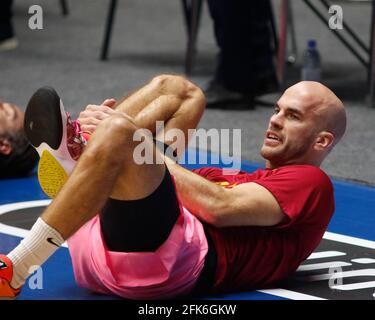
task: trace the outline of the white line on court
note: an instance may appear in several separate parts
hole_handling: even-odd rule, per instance
[[[332,240],[339,242],[355,245],[368,248],[375,249],[375,241],[372,241],[358,238],[340,234],[329,232],[325,232],[323,239]]]
[[[296,270],[300,272],[304,271],[308,271],[317,270],[332,268],[336,268],[341,267],[353,265],[350,263],[339,261],[331,261],[329,262],[319,263],[302,265]]]
[[[332,257],[342,256],[346,255],[346,253],[338,251],[323,251],[321,252],[315,252],[310,255],[307,259],[307,260],[318,259]]]
[[[13,211],[28,208],[39,207],[43,207],[47,206],[51,203],[52,199],[49,199],[45,200],[41,200],[22,202],[12,203],[10,204],[0,205],[0,215]],[[0,233],[1,233],[18,237],[24,238],[29,232],[29,230],[21,228],[11,226],[0,223]],[[67,244],[65,241],[61,246],[67,248]]]
[[[8,212],[22,209],[27,208],[37,207],[42,206],[48,206],[52,200],[50,199],[46,199],[48,200],[37,200],[33,201],[19,202],[1,205],[0,206],[0,215]]]
[[[294,300],[326,300],[326,299],[315,296],[304,294],[289,290],[283,289],[268,289],[264,290],[258,290],[256,291],[260,292],[277,296]]]

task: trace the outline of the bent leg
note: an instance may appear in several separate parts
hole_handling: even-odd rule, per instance
[[[148,184],[149,176],[161,178],[148,170],[154,170],[152,165],[140,166],[130,160],[125,165],[116,182],[110,197],[103,209],[101,220],[102,232],[107,244],[111,250],[128,252],[133,251],[153,251],[165,241],[180,213],[180,209],[177,199],[173,182],[168,171],[165,172],[163,179],[159,180],[160,184],[153,192],[146,191],[144,184]],[[184,134],[185,139],[183,148],[178,147],[177,151],[183,150],[188,141],[188,130],[194,128],[198,123],[204,108],[204,98],[200,90],[183,77],[162,75],[155,78],[147,85],[117,105],[117,110],[123,111],[132,118],[137,126],[150,130],[157,138],[161,137],[170,130],[177,129],[181,130]],[[155,121],[165,121],[165,130],[156,135]],[[159,160],[161,156],[151,141],[145,141],[154,154],[158,154]],[[135,174],[142,183],[138,186],[133,184]],[[164,141],[168,144],[173,141]]]
[[[120,103],[117,108],[133,118],[134,122],[130,121],[128,117],[117,115],[104,120],[99,124],[70,177],[50,206],[42,215],[44,221],[58,230],[62,235],[66,239],[80,227],[102,209],[108,198],[119,200],[133,200],[145,198],[155,191],[162,181],[165,173],[165,166],[162,160],[163,156],[157,151],[152,141],[146,141],[155,156],[153,164],[138,165],[134,162],[133,151],[139,142],[133,141],[133,134],[139,127],[152,129],[156,120],[166,120],[165,131],[176,127],[186,132],[197,124],[204,109],[204,99],[201,90],[182,77],[172,76],[160,76],[155,78],[146,86]],[[180,99],[181,103],[175,103]],[[170,103],[170,99],[175,102]],[[65,219],[60,218],[64,215]]]
[[[53,254],[64,241],[70,237],[87,222],[97,215],[101,210],[114,190],[119,178],[122,192],[118,194],[121,200],[143,198],[152,193],[160,184],[163,178],[165,170],[164,164],[146,165],[135,167],[131,152],[136,144],[132,139],[134,132],[137,128],[125,115],[118,114],[102,121],[90,140],[85,151],[81,156],[74,170],[56,197],[34,225],[28,236],[8,255],[14,266],[11,286],[18,289],[29,275],[29,268],[34,265],[40,265]],[[131,182],[131,187],[126,187],[123,178]],[[149,143],[154,147],[151,138]],[[134,169],[132,173],[130,167]]]
[[[145,165],[139,166],[134,163],[132,151],[137,143],[132,140],[133,134],[137,127],[124,116],[117,115],[102,121],[92,136],[85,151],[82,155],[71,175],[54,200],[42,215],[42,219],[48,224],[60,232],[63,238],[67,239],[85,223],[97,214],[103,207],[110,196],[115,199],[124,200],[132,200],[145,197],[153,192],[160,184],[164,175],[165,168],[164,164]],[[116,192],[120,188],[122,192]]]

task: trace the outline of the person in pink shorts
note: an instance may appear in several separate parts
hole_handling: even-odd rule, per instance
[[[130,299],[164,299],[209,293],[252,289],[273,285],[294,272],[302,261],[307,258],[319,243],[334,211],[333,188],[329,177],[318,167],[345,133],[346,119],[344,106],[331,90],[316,82],[301,82],[286,90],[277,103],[264,138],[261,153],[266,160],[266,168],[250,173],[242,171],[232,172],[207,167],[191,171],[184,168],[175,161],[181,157],[190,138],[189,130],[196,127],[204,111],[205,99],[202,90],[181,76],[160,75],[136,92],[118,102],[112,99],[105,100],[101,105],[89,105],[74,122],[65,111],[60,98],[53,88],[46,87],[39,89],[30,99],[25,115],[25,133],[40,155],[38,175],[43,190],[54,199],[34,225],[27,237],[7,255],[0,255],[0,297],[17,297],[27,276],[30,266],[42,265],[67,239],[76,280],[79,285],[100,293],[111,294]],[[162,138],[177,129],[184,139],[170,140]],[[140,162],[139,157],[151,151],[151,161]],[[158,130],[157,121],[164,121],[163,130]]]

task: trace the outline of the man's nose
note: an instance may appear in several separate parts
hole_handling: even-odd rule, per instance
[[[283,126],[283,121],[281,116],[280,113],[273,115],[270,120],[270,124],[271,128],[281,129]]]

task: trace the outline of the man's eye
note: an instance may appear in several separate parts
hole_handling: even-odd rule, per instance
[[[274,109],[274,114],[276,114],[281,110],[278,109]]]
[[[289,114],[288,117],[293,120],[299,120],[299,119],[296,115],[292,114]]]

